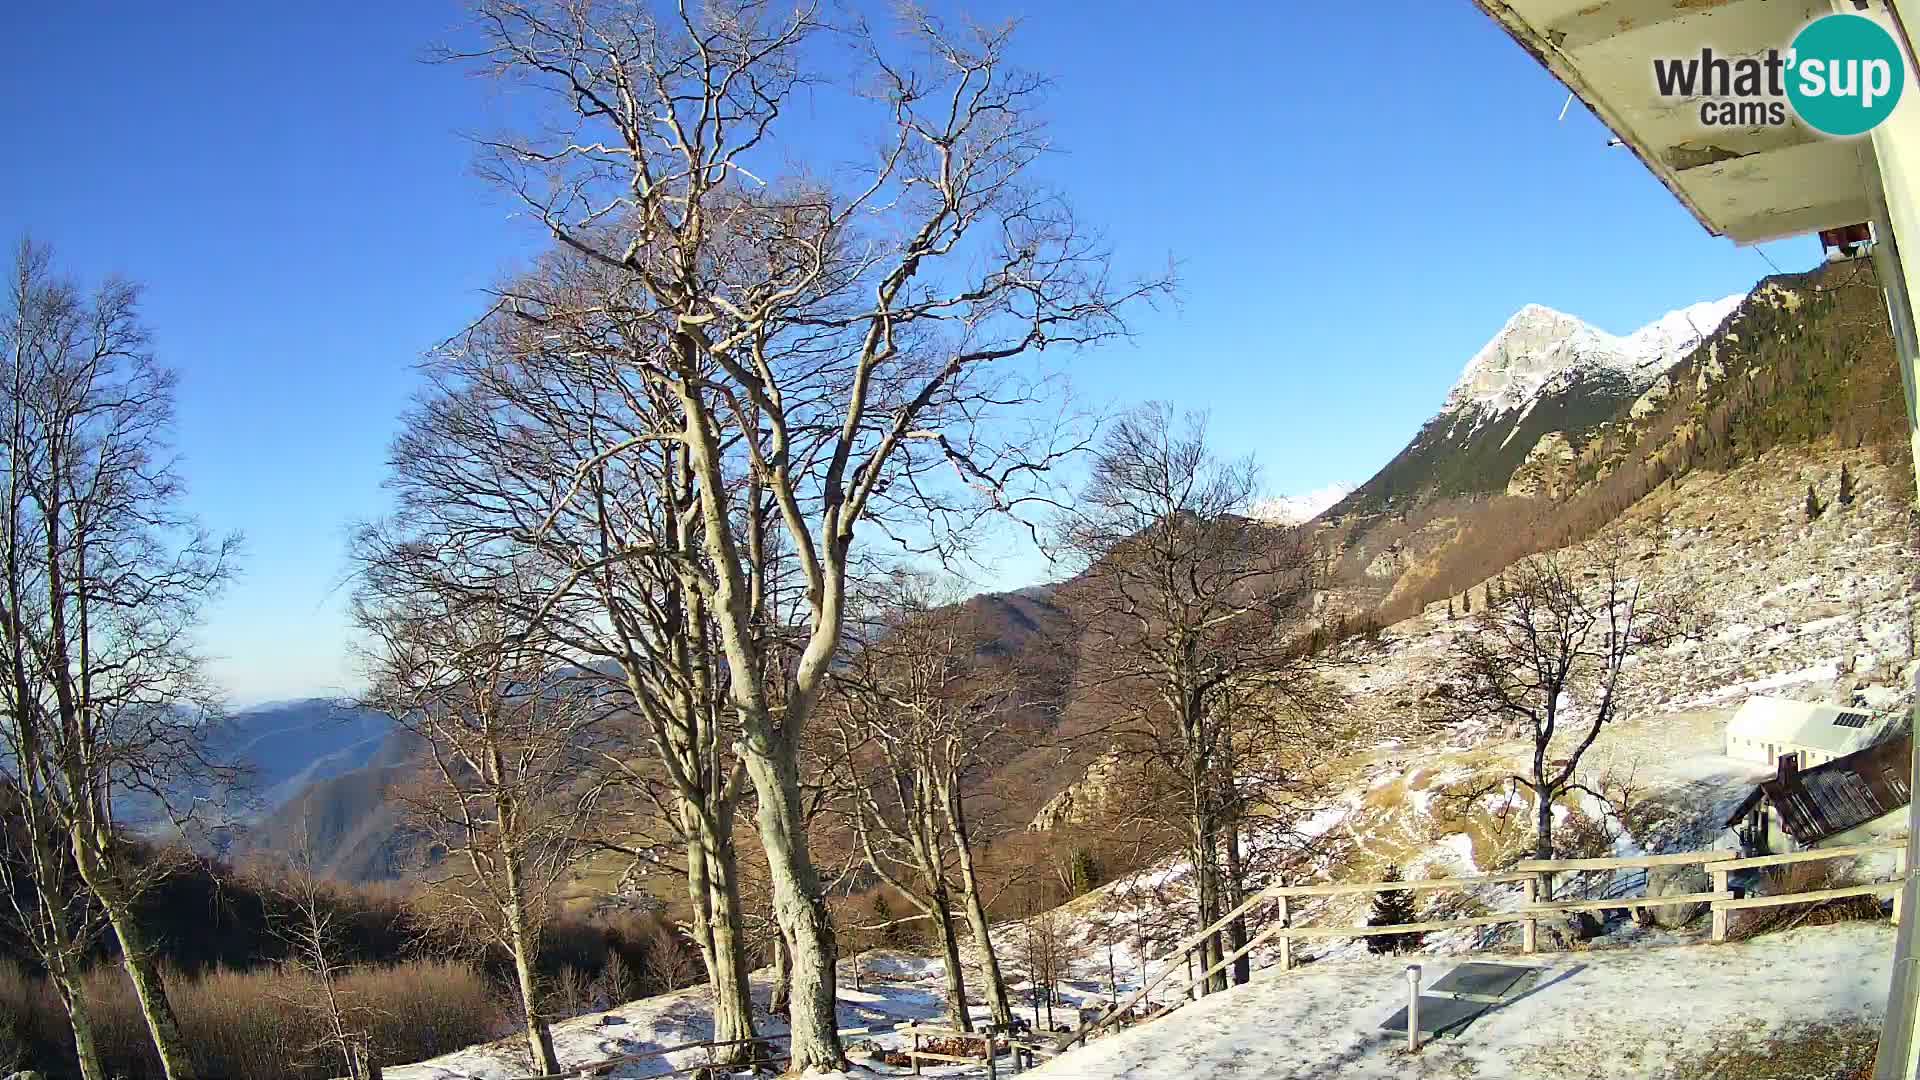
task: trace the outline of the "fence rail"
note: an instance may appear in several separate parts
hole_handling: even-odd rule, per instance
[[[906,1054],[916,1074],[922,1061],[946,1064],[985,1063],[990,1078],[997,1077],[999,1048],[1008,1049],[1016,1066],[1023,1053],[1029,1057],[1065,1051],[1131,1011],[1181,968],[1174,962],[1263,903],[1275,902],[1276,918],[1239,948],[1186,982],[1173,1001],[1149,1013],[1152,1020],[1181,1006],[1186,994],[1268,941],[1278,941],[1281,970],[1293,968],[1292,942],[1517,925],[1523,928],[1522,951],[1536,953],[1540,918],[1564,913],[1704,904],[1712,911],[1712,942],[1725,942],[1731,911],[1872,895],[1893,895],[1895,923],[1901,918],[1901,878],[1852,886],[1736,899],[1728,878],[1736,871],[1887,853],[1905,856],[1905,840],[1745,858],[1726,850],[1606,858],[1521,861],[1514,872],[1460,878],[1291,885],[1276,883],[1250,896],[1210,926],[1186,936],[1160,960],[1162,971],[1129,997],[1057,1042],[930,1027],[910,1021],[840,1029],[840,1036],[907,1033],[914,1039]],[[1391,892],[1446,892],[1501,884],[1523,886],[1523,905],[1502,913],[1390,925],[1292,926],[1290,899]],[[1552,901],[1554,879],[1558,874],[1700,864],[1712,876],[1713,891],[1656,897],[1611,895],[1567,901]],[[742,1045],[756,1046],[751,1065],[778,1064],[772,1045],[789,1037],[782,1034],[728,1042],[695,1042],[607,1058],[544,1077],[524,1077],[517,1080],[572,1080],[603,1075],[618,1066],[691,1050],[716,1050]],[[921,1037],[984,1041],[984,1060],[919,1049]],[[692,1074],[711,1067],[711,1062],[674,1069],[660,1075]],[[1905,859],[1896,857],[1896,874]]]
[[[1705,905],[1712,913],[1711,942],[1725,942],[1731,911],[1860,896],[1893,894],[1895,923],[1899,922],[1901,878],[1847,887],[1754,897],[1738,897],[1728,880],[1734,871],[1886,853],[1905,854],[1905,840],[1746,858],[1733,851],[1717,850],[1603,858],[1520,861],[1513,872],[1461,878],[1268,886],[1208,927],[1189,935],[1160,959],[1161,973],[1103,1015],[1081,1025],[1056,1045],[1063,1052],[1125,1015],[1163,985],[1187,953],[1263,902],[1276,901],[1276,919],[1239,949],[1187,981],[1173,1001],[1151,1012],[1152,1020],[1184,1004],[1185,995],[1264,942],[1278,939],[1278,966],[1285,971],[1295,966],[1291,944],[1297,940],[1331,939],[1515,925],[1522,927],[1522,952],[1537,953],[1540,919],[1566,913],[1692,905]],[[1483,885],[1518,884],[1523,887],[1523,904],[1510,912],[1379,926],[1355,925],[1292,927],[1289,899],[1402,891],[1415,892],[1465,891]],[[1689,865],[1700,865],[1712,879],[1712,891],[1653,897],[1615,894],[1625,891],[1617,881],[1601,897],[1553,901],[1555,880],[1558,874],[1632,870]]]

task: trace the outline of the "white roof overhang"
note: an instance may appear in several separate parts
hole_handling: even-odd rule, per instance
[[[1725,57],[1756,56],[1773,47],[1784,52],[1799,30],[1816,17],[1834,12],[1830,0],[1476,0],[1477,4],[1593,110],[1710,232],[1747,244],[1870,220],[1869,174],[1862,166],[1862,140],[1830,139],[1805,127],[1794,116],[1782,127],[1707,127],[1700,120],[1700,99],[1667,100],[1657,93],[1652,62],[1655,57],[1698,57],[1704,45]]]

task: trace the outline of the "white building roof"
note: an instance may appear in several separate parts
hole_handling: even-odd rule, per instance
[[[1804,747],[1839,756],[1870,746],[1887,722],[1885,717],[1877,717],[1868,710],[1845,706],[1811,703],[1755,696],[1748,699],[1729,721],[1727,736],[1790,747]]]
[[[1584,101],[1710,231],[1745,244],[1865,221],[1872,216],[1863,140],[1825,138],[1794,120],[1782,127],[1708,129],[1701,124],[1696,101],[1668,100],[1657,94],[1651,58],[1698,56],[1704,44],[1725,56],[1755,55],[1771,47],[1785,51],[1798,30],[1816,17],[1835,11],[1828,0],[1476,0],[1515,40]]]

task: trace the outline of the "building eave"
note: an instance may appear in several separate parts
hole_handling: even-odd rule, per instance
[[[1517,43],[1574,93],[1710,233],[1747,244],[1859,222],[1871,218],[1870,177],[1863,171],[1859,142],[1826,138],[1791,119],[1786,126],[1712,129],[1700,125],[1697,104],[1662,99],[1655,89],[1651,58],[1692,55],[1708,44],[1724,55],[1755,55],[1770,47],[1785,48],[1801,25],[1832,10],[1828,0],[1615,0],[1593,3],[1582,0],[1474,0]]]

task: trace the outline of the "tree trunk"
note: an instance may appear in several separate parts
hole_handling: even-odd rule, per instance
[[[542,1037],[536,982],[532,960],[527,951],[517,946],[513,949],[517,992],[521,1000],[523,1024],[536,1075],[549,1075],[559,1072],[559,1064],[547,1040]]]
[[[540,1020],[534,963],[537,944],[533,928],[528,925],[518,870],[517,853],[513,848],[503,845],[502,859],[507,895],[502,914],[506,920],[510,949],[515,968],[516,984],[522,1007],[522,1016],[532,1061],[537,1075],[549,1075],[559,1072],[559,1064],[549,1041],[544,1037]]]
[[[783,932],[776,928],[773,938],[773,963],[774,971],[770,996],[769,1011],[774,1015],[785,1017],[790,1010],[791,954]]]
[[[1244,900],[1247,886],[1237,819],[1229,821],[1225,836],[1226,865],[1222,903],[1227,910],[1237,909]],[[1243,913],[1230,922],[1227,930],[1230,952],[1238,952],[1247,945],[1249,928]],[[1250,980],[1251,960],[1250,955],[1242,955],[1234,963],[1231,970],[1233,985],[1244,985]]]
[[[1012,1021],[1012,1012],[999,962],[993,948],[989,921],[981,895],[978,874],[971,852],[971,841],[962,806],[950,783],[943,799],[947,813],[947,824],[957,852],[965,912],[980,958],[988,1003],[994,1023],[1005,1031]]]
[[[1536,842],[1534,858],[1541,860],[1551,860],[1553,856],[1552,831],[1552,797],[1541,788],[1536,788]]]
[[[682,821],[687,834],[688,884],[694,931],[708,975],[709,992],[714,1018],[714,1042],[740,1044],[715,1048],[714,1063],[730,1065],[748,1062],[754,1055],[754,1048],[744,1042],[754,1036],[747,961],[741,936],[737,862],[730,838],[722,835],[722,826],[691,805],[683,806]]]
[[[980,957],[987,999],[994,1023],[1004,1030],[1012,1022],[1012,1012],[999,962],[993,948],[989,922],[970,857],[966,855],[964,845],[961,866],[963,877],[965,914]]]
[[[190,1080],[197,1076],[175,1013],[168,998],[153,949],[127,904],[102,898],[110,922],[121,945],[124,967],[133,985],[142,1014],[161,1061],[164,1076],[169,1080]]]
[[[1203,818],[1197,816],[1194,822],[1195,840],[1192,856],[1196,888],[1198,928],[1205,928],[1216,922],[1222,909],[1219,904],[1219,868],[1214,835],[1210,823]],[[1198,960],[1203,972],[1213,968],[1223,957],[1220,932],[1206,934],[1199,944]],[[1206,978],[1201,988],[1203,995],[1226,989],[1227,975],[1222,970]]]
[[[103,859],[95,837],[87,833],[85,824],[76,822],[72,834],[75,863],[85,883],[101,901],[122,951],[123,965],[132,984],[147,1027],[159,1057],[165,1080],[192,1080],[197,1076],[175,1013],[168,998],[153,950],[135,914],[132,901]]]
[[[837,1035],[836,942],[816,870],[809,855],[797,764],[791,753],[757,753],[750,737],[745,760],[758,797],[757,821],[772,884],[774,912],[791,949],[789,1020],[793,1071],[839,1071],[848,1065]],[[764,716],[754,727],[772,728]]]
[[[952,923],[951,897],[942,889],[933,896],[933,918],[936,923],[936,934],[941,950],[946,977],[946,990],[950,1014],[959,1030],[969,1032],[974,1030],[967,1002],[964,976],[957,934]]]
[[[49,975],[67,1016],[73,1035],[81,1080],[106,1080],[106,1073],[101,1063],[91,1016],[80,987],[69,971]]]

